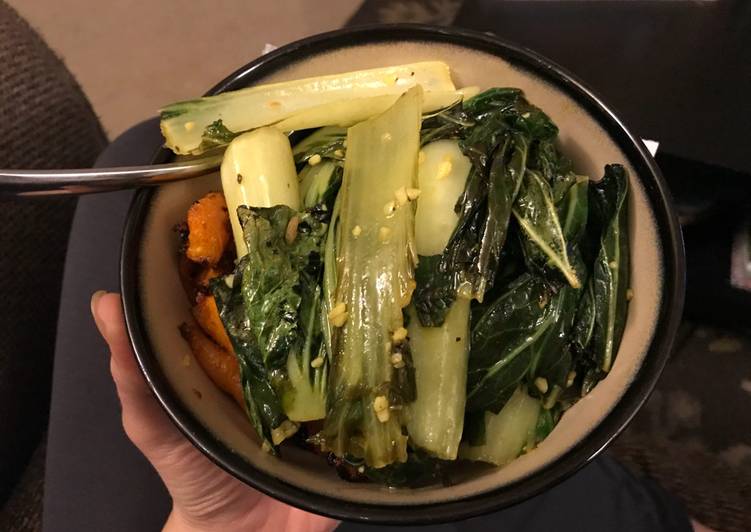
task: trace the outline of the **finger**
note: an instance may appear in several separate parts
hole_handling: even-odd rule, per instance
[[[111,361],[110,366],[112,375],[122,407],[122,418],[126,433],[136,446],[152,461],[162,449],[170,448],[182,441],[182,437],[166,416],[156,401],[139,370],[130,344],[125,326],[119,294],[96,293],[92,298],[92,313],[98,328],[108,345],[111,353]]]
[[[119,392],[124,392],[135,397],[140,396],[148,396],[150,393],[143,378],[140,374],[128,338],[124,323],[119,295],[114,293],[98,292],[92,296],[91,304],[93,316],[100,333],[108,344],[111,354],[111,368]]]

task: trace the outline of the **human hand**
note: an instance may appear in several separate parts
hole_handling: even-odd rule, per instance
[[[173,507],[164,529],[171,531],[230,531],[237,530],[268,531],[323,532],[334,530],[337,521],[302,511],[275,500],[249,487],[219,468],[187,441],[168,418],[148,388],[139,370],[126,333],[119,295],[97,292],[92,296],[91,307],[94,319],[111,352],[111,371],[122,406],[122,421],[126,434],[154,467],[165,484],[173,500]]]

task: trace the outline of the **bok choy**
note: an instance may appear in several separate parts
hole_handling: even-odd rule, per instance
[[[419,194],[415,218],[416,249],[419,257],[416,292],[431,290],[443,290],[447,313],[440,315],[440,324],[433,320],[430,312],[412,312],[408,330],[415,372],[416,399],[407,409],[407,429],[411,442],[416,446],[441,459],[455,460],[463,430],[463,414],[465,405],[468,351],[469,347],[469,322],[470,300],[465,297],[456,298],[456,291],[450,281],[435,269],[458,221],[454,206],[464,187],[471,165],[454,140],[439,140],[426,145],[421,152],[418,173]]]
[[[396,192],[415,187],[421,116],[421,89],[409,89],[386,113],[349,128],[347,136],[347,154],[341,191],[340,234],[337,256],[338,268],[335,304],[330,316],[337,329],[333,355],[332,377],[329,386],[330,401],[321,438],[322,446],[341,457],[350,455],[364,460],[368,466],[378,468],[407,459],[407,437],[403,432],[402,408],[414,399],[414,382],[404,333],[402,309],[409,303],[414,287],[414,224],[411,206],[397,203]]]
[[[225,202],[214,192],[211,222],[224,231],[216,243],[201,235],[214,251],[212,262],[201,263],[202,254],[185,255],[206,282],[190,289],[216,302],[215,328],[207,342],[223,339],[220,349],[234,365],[234,390],[265,449],[276,454],[280,445],[302,444],[324,454],[343,477],[398,486],[450,481],[456,461],[473,460],[503,466],[545,439],[571,406],[612,370],[626,326],[629,294],[628,175],[623,165],[607,165],[603,179],[591,183],[558,148],[558,127],[517,88],[495,88],[481,92],[456,90],[444,63],[434,61],[265,85],[166,107],[161,119],[168,146],[178,153],[195,153],[227,145],[220,173]],[[201,218],[195,214],[188,228],[197,242]],[[236,243],[228,243],[230,226]]]
[[[435,95],[428,98],[427,112],[435,111],[462,99],[461,93],[456,92],[447,64],[437,61],[430,61],[263,85],[172,104],[161,110],[161,128],[167,147],[178,154],[199,154],[214,147],[226,145],[237,135],[260,127],[271,126],[286,131],[335,125],[346,126],[354,124],[384,111],[389,108],[400,94],[415,86]]]

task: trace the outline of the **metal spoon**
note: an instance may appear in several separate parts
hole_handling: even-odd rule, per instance
[[[0,170],[0,197],[17,197],[63,195],[78,195],[119,190],[139,187],[160,185],[168,182],[189,179],[212,173],[222,163],[222,153],[168,164],[126,167],[65,170]]]

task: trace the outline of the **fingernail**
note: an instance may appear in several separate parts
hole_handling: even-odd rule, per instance
[[[104,335],[105,331],[104,324],[100,320],[97,311],[97,305],[102,296],[107,295],[107,291],[103,290],[98,290],[92,294],[90,303],[91,311],[93,317],[99,331]]]

